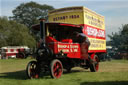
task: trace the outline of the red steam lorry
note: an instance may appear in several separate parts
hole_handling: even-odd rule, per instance
[[[70,69],[76,66],[79,66],[86,69],[90,68],[90,72],[94,72],[98,71],[99,67],[99,56],[106,52],[106,48],[105,31],[104,17],[84,7],[66,7],[68,8],[57,9],[49,12],[49,22],[46,23],[44,19],[40,19],[40,26],[39,24],[32,26],[32,30],[40,31],[41,38],[40,43],[36,52],[36,60],[34,61],[30,61],[27,66],[26,70],[28,78],[39,78],[39,76],[41,72],[46,73],[44,72],[49,72],[52,78],[60,78],[63,73],[63,69],[66,69],[68,73],[72,70]]]

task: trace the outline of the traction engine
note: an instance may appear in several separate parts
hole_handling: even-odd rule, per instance
[[[41,72],[44,73],[49,72],[52,78],[60,78],[63,73],[63,69],[66,69],[68,73],[69,72],[71,71],[71,68],[78,66],[86,69],[90,68],[91,73],[92,72],[94,72],[98,71],[99,65],[99,61],[98,56],[95,55],[95,53],[88,53],[88,49],[89,45],[86,41],[87,39],[86,35],[81,36],[79,35],[83,33],[82,31],[83,27],[78,25],[62,23],[45,23],[45,20],[41,19],[43,20],[40,20],[40,24],[32,26],[32,29],[40,32],[40,35],[41,39],[39,43],[38,48],[36,51],[35,56],[36,60],[34,61],[30,61],[27,66],[26,70],[28,78],[39,78],[39,74],[40,76]]]

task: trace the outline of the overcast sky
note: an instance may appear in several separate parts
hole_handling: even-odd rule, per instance
[[[12,16],[12,10],[16,8],[16,7],[22,3],[31,2],[29,1],[34,1],[40,4],[47,4],[53,6],[55,8],[60,8],[74,6],[84,6],[104,16],[105,16],[106,35],[113,33],[111,32],[116,32],[120,31],[117,29],[123,25],[121,24],[128,24],[128,0],[0,0],[0,16]],[[108,38],[107,39],[108,41]]]

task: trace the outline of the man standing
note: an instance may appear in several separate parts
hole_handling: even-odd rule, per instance
[[[77,35],[77,40],[79,44],[80,42],[81,52],[81,57],[84,59],[88,59],[88,49],[90,45],[90,42],[87,36],[83,33],[77,33],[76,37]]]

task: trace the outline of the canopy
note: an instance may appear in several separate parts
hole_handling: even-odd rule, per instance
[[[71,24],[65,23],[55,23],[51,22],[49,23],[45,23],[46,27],[47,26],[53,27],[58,26],[71,27],[78,28],[82,28],[82,26],[78,25]],[[31,27],[33,30],[40,31],[40,24],[35,24],[37,25],[34,25]]]

